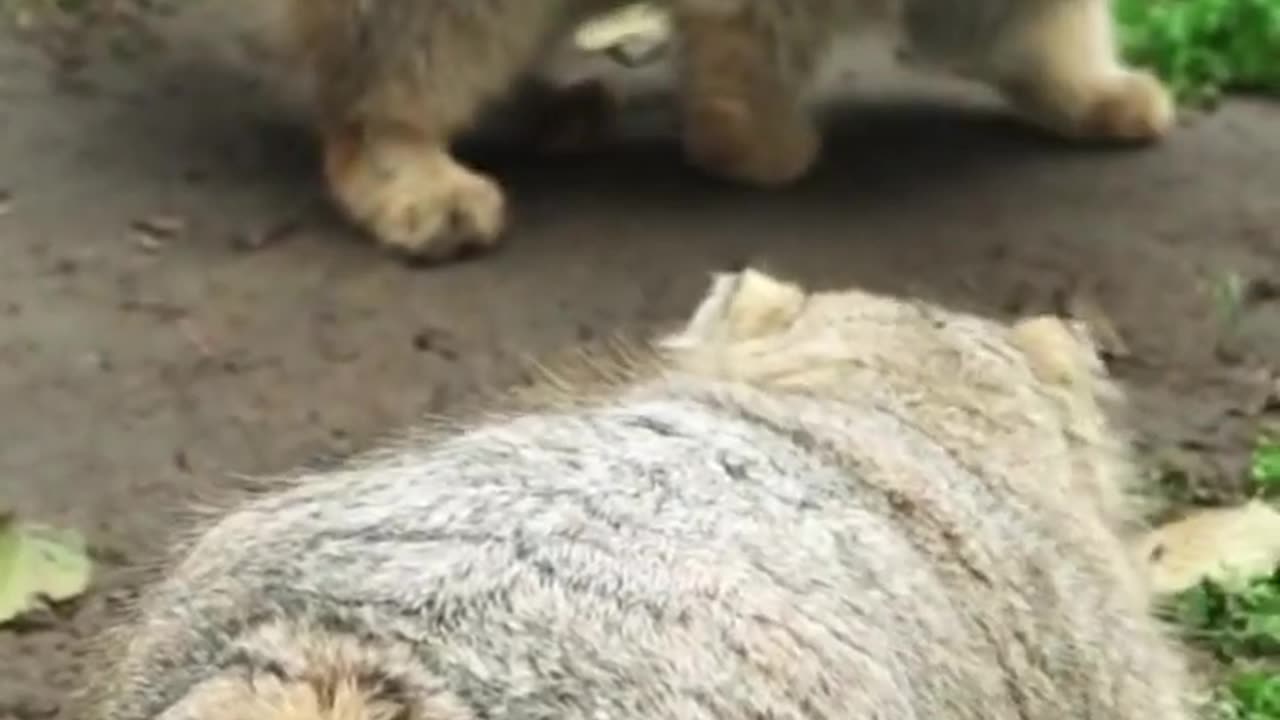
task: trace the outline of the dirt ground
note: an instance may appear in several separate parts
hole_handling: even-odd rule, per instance
[[[132,565],[163,551],[175,506],[231,474],[273,472],[362,447],[424,413],[441,413],[480,388],[520,380],[522,359],[619,332],[644,334],[683,317],[714,270],[752,260],[823,287],[856,284],[994,315],[1053,305],[1085,287],[1119,330],[1130,352],[1113,363],[1143,411],[1143,434],[1154,459],[1186,470],[1198,495],[1231,497],[1253,432],[1278,407],[1276,369],[1280,362],[1280,304],[1273,299],[1280,267],[1280,106],[1238,100],[1185,126],[1163,147],[1130,151],[1070,148],[1012,124],[989,99],[964,88],[858,68],[846,93],[831,100],[831,147],[814,177],[789,191],[764,194],[729,188],[699,178],[680,163],[661,104],[637,109],[633,137],[596,155],[550,160],[498,146],[476,156],[511,188],[517,224],[503,251],[467,263],[429,270],[410,269],[371,248],[328,209],[318,179],[315,153],[291,105],[260,66],[260,18],[228,2],[193,2],[183,13],[158,23],[167,45],[134,59],[92,58],[72,79],[54,71],[47,54],[6,34],[0,38],[0,439],[0,502],[27,517],[83,529],[99,562],[93,589],[81,602],[0,633],[0,720],[70,718],[68,694],[80,685],[85,639],[133,595]],[[1214,290],[1235,274],[1248,289],[1238,324],[1224,323]]]

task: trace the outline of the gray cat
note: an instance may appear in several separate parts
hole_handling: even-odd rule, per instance
[[[563,373],[513,412],[414,437],[332,472],[304,474],[249,498],[196,534],[171,571],[144,596],[137,619],[114,634],[110,668],[101,682],[96,720],[420,720],[858,718],[953,720],[1191,720],[1181,656],[1149,614],[1146,579],[1128,544],[1142,527],[1124,486],[1131,474],[1125,443],[1104,417],[1103,408],[1118,401],[1084,331],[1045,316],[1009,325],[860,291],[815,293],[751,270],[720,276],[687,325],[609,381]]]

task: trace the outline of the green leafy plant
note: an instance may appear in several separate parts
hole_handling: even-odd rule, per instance
[[[1262,657],[1280,654],[1280,571],[1268,576],[1252,579],[1230,588],[1212,581],[1206,581],[1176,597],[1170,609],[1175,620],[1196,640],[1210,649],[1222,659],[1227,660],[1243,657]]]
[[[1216,711],[1213,716],[1222,720],[1275,720],[1280,717],[1280,673],[1266,670],[1253,670],[1240,673],[1227,682],[1217,695]]]
[[[1208,580],[1172,598],[1164,608],[1168,619],[1182,628],[1193,642],[1213,653],[1222,664],[1223,676],[1206,714],[1215,720],[1280,720],[1280,567],[1270,574],[1223,583]],[[1280,442],[1265,437],[1257,443],[1251,458],[1249,478],[1258,494],[1264,496],[1280,494]]]
[[[1115,10],[1124,52],[1132,62],[1151,68],[1167,82],[1180,103],[1201,104],[1212,101],[1225,91],[1280,93],[1280,0],[1117,0]]]
[[[1274,663],[1280,656],[1280,571],[1272,575],[1254,579],[1238,587],[1229,589],[1209,580],[1177,596],[1172,605],[1172,619],[1182,625],[1195,640],[1212,651],[1229,668],[1242,663],[1245,669],[1231,670],[1215,693],[1208,715],[1217,720],[1280,720],[1280,673]]]
[[[1259,443],[1253,452],[1250,467],[1250,478],[1260,494],[1267,495],[1280,494],[1280,441],[1267,440]]]

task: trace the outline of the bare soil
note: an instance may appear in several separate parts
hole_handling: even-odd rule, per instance
[[[660,101],[636,108],[627,139],[594,154],[547,159],[500,143],[482,144],[473,157],[508,183],[517,216],[505,249],[470,262],[425,270],[408,268],[370,246],[327,207],[313,146],[263,47],[265,20],[238,1],[193,1],[174,17],[146,19],[164,42],[127,60],[105,52],[59,61],[15,32],[0,35],[0,419],[0,504],[34,519],[83,529],[99,562],[93,589],[82,601],[0,633],[0,720],[70,718],[68,694],[80,686],[87,638],[136,592],[131,567],[164,551],[177,506],[231,474],[276,472],[364,447],[425,413],[444,413],[480,389],[521,380],[523,360],[614,333],[645,334],[682,318],[705,286],[708,272],[752,260],[821,288],[855,284],[993,315],[1054,306],[1086,289],[1114,324],[1129,352],[1113,363],[1142,410],[1142,432],[1154,466],[1170,465],[1188,476],[1184,490],[1209,502],[1237,495],[1246,452],[1259,424],[1276,419],[1280,330],[1280,106],[1240,99],[1189,123],[1161,147],[1130,150],[1070,147],[1012,123],[998,104],[973,89],[860,67],[830,102],[830,145],[819,171],[794,189],[766,194],[731,188],[700,178],[678,160],[669,109]],[[1217,292],[1234,276],[1243,290],[1238,321],[1226,322]]]

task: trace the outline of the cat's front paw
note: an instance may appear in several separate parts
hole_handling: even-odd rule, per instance
[[[1102,92],[1082,118],[1078,133],[1087,138],[1103,140],[1144,142],[1158,140],[1167,134],[1175,123],[1175,107],[1170,93],[1154,75],[1145,71],[1128,71]]]

